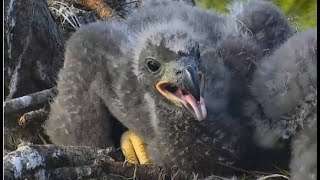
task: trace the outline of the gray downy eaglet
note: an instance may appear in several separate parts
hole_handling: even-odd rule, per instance
[[[259,67],[264,67],[263,62],[273,58],[278,60],[281,53],[287,47],[280,47],[294,34],[289,23],[277,7],[266,1],[252,0],[243,4],[237,1],[230,5],[230,14],[223,15],[211,10],[206,10],[181,1],[157,0],[145,0],[141,6],[121,22],[98,22],[84,26],[72,35],[67,44],[64,66],[59,75],[58,86],[59,94],[51,105],[51,112],[45,126],[46,131],[54,143],[66,145],[86,145],[104,148],[114,144],[111,135],[112,131],[110,122],[111,114],[126,127],[142,139],[152,163],[168,168],[175,167],[205,175],[217,173],[223,174],[233,170],[224,165],[256,170],[267,165],[274,154],[283,155],[281,151],[267,148],[256,142],[256,130],[264,119],[251,118],[251,114],[258,114],[264,111],[253,107],[263,106],[267,113],[280,115],[284,113],[271,113],[259,98],[265,98],[255,90],[261,87],[258,81],[275,77],[266,75]],[[275,67],[274,71],[280,72],[280,67]],[[270,91],[267,87],[263,91]],[[276,98],[274,104],[278,103]]]

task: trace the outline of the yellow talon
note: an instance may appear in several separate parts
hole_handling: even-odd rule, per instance
[[[126,132],[122,134],[121,141],[121,147],[122,151],[128,162],[135,164],[148,164],[151,162],[150,161],[147,155],[144,143],[143,142],[137,135],[130,131],[126,131]]]

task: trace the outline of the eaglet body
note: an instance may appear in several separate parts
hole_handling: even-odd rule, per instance
[[[220,15],[213,11],[207,11],[182,2],[164,1],[146,1],[125,20],[118,22],[98,22],[83,27],[74,34],[67,43],[66,55],[64,66],[60,73],[58,86],[59,94],[52,106],[51,115],[45,127],[53,142],[58,144],[81,145],[89,145],[101,147],[107,147],[113,144],[110,136],[111,128],[109,123],[110,113],[125,126],[139,136],[145,143],[152,163],[166,167],[178,167],[185,170],[208,173],[222,170],[225,166],[219,164],[257,167],[259,154],[263,152],[253,143],[252,136],[253,131],[248,117],[243,114],[243,100],[249,97],[248,84],[255,69],[254,64],[267,54],[271,53],[292,35],[292,31],[286,20],[276,8],[267,2],[260,2],[252,1],[246,5],[234,3],[232,15]],[[203,88],[199,94],[200,102],[205,101],[205,111],[202,105],[187,108],[182,105],[174,103],[162,95],[157,88],[157,83],[164,80],[179,84],[183,83],[179,78],[186,77],[186,72],[192,72],[202,74],[205,78]],[[150,72],[145,62],[150,58],[157,61],[161,65],[156,72]],[[270,19],[270,13],[277,18]],[[255,15],[256,11],[261,12],[259,16]],[[192,70],[184,71],[192,66]],[[193,108],[194,112],[189,111]]]

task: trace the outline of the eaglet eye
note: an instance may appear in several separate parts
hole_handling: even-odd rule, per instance
[[[155,73],[159,71],[160,67],[160,63],[154,59],[150,58],[147,58],[149,59],[146,59],[146,64],[147,68],[150,72]]]

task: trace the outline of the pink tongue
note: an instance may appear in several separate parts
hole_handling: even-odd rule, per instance
[[[196,115],[196,116],[198,119],[200,121],[204,119],[205,114],[203,114],[200,102],[197,102],[193,96],[189,94],[185,95],[183,95],[185,100],[190,104],[194,111]]]

